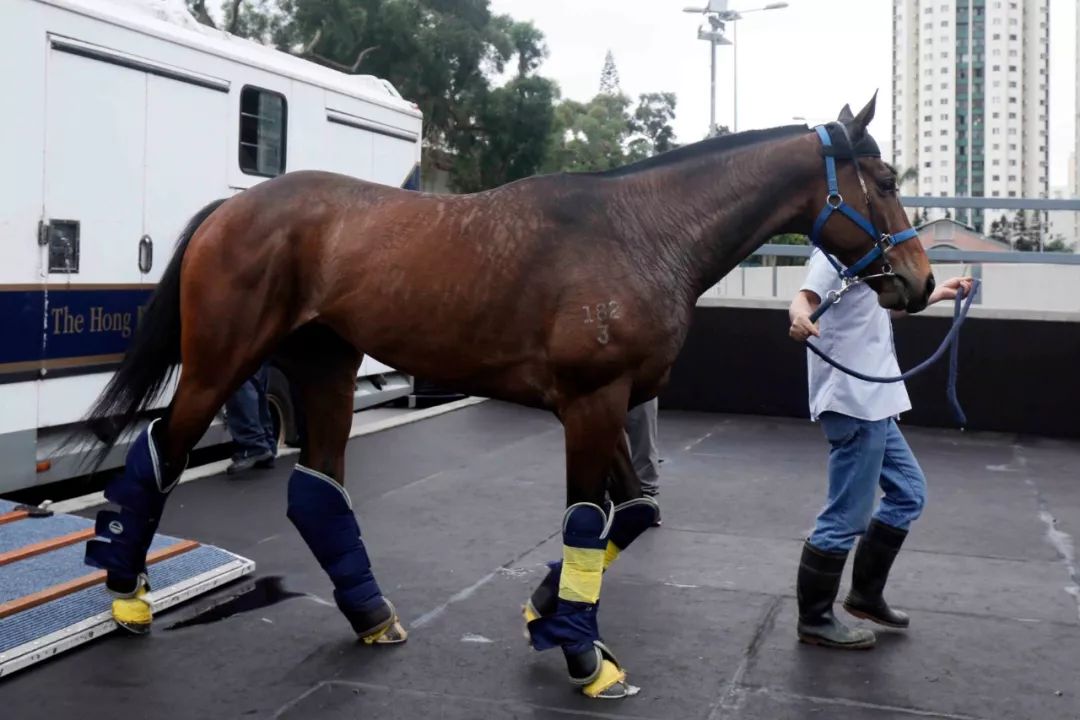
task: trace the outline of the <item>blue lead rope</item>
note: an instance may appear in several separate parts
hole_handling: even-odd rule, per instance
[[[977,277],[973,281],[971,293],[965,299],[963,288],[959,289],[956,297],[953,324],[939,347],[928,359],[900,375],[892,377],[880,377],[867,375],[846,367],[828,356],[807,339],[805,343],[809,349],[824,361],[835,368],[858,379],[874,383],[887,384],[905,381],[920,374],[938,361],[948,347],[950,351],[947,387],[947,397],[956,420],[962,429],[966,426],[967,418],[959,402],[956,390],[958,367],[959,330],[964,321],[981,282]],[[824,312],[836,302],[837,296],[829,295],[811,316],[811,322],[815,322]]]

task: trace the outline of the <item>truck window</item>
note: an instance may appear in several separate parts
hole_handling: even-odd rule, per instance
[[[287,115],[287,102],[282,94],[251,86],[244,86],[241,92],[240,108],[239,164],[243,173],[270,177],[277,176],[285,171]]]

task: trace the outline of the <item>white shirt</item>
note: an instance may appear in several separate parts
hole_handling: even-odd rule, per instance
[[[861,282],[822,315],[818,324],[821,337],[810,339],[819,349],[841,364],[867,375],[892,377],[900,374],[895,352],[892,323],[890,313],[878,304],[876,292]],[[872,383],[855,378],[829,365],[807,349],[808,367],[809,403],[811,418],[816,421],[822,413],[831,411],[870,421],[875,421],[898,416],[912,407],[904,382],[886,384]],[[811,291],[824,300],[829,292],[841,288],[838,273],[821,251],[815,249],[808,264],[808,273],[801,289]]]

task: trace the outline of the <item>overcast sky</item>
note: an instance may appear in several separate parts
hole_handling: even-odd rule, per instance
[[[879,89],[876,119],[870,127],[887,157],[891,158],[891,0],[790,0],[786,9],[749,13],[738,24],[738,129],[791,124],[793,116],[805,116],[811,123],[834,119],[845,102],[856,111]],[[544,34],[551,54],[540,71],[558,82],[565,96],[583,101],[595,95],[606,50],[612,49],[624,91],[632,95],[652,91],[674,91],[678,101],[675,127],[680,142],[699,140],[707,130],[709,81],[708,44],[695,38],[702,16],[682,12],[682,7],[705,4],[696,0],[491,0],[492,9],[520,20],[532,20]],[[1067,160],[1074,147],[1076,34],[1075,29],[1075,0],[1050,0],[1051,24],[1050,146],[1051,186],[1067,184]],[[732,47],[720,47],[717,54],[717,122],[732,125]],[[740,10],[761,7],[770,0],[731,0],[729,7]]]

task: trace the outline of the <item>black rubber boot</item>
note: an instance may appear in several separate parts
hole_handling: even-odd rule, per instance
[[[831,553],[816,548],[807,541],[803,547],[797,582],[797,592],[799,609],[798,634],[800,640],[805,643],[845,649],[867,649],[874,646],[876,638],[870,630],[849,628],[835,617],[832,607],[838,591],[847,553]]]
[[[843,604],[846,611],[857,617],[864,618],[885,626],[896,628],[907,628],[910,622],[907,614],[891,609],[883,597],[883,591],[892,565],[907,535],[906,531],[872,520],[866,533],[860,541],[855,555],[851,589]]]

